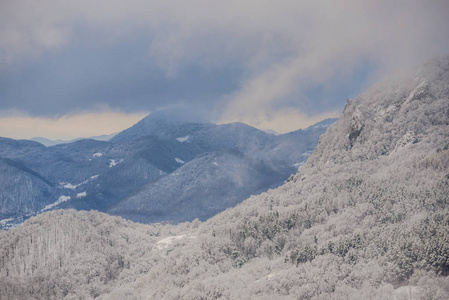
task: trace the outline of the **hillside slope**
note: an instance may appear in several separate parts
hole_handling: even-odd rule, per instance
[[[127,219],[144,223],[155,222],[162,222],[167,220],[184,221],[191,221],[197,218],[205,220],[226,209],[234,206],[253,194],[266,190],[270,185],[282,182],[290,174],[283,170],[292,171],[288,166],[274,168],[268,165],[263,161],[255,161],[236,151],[211,152],[186,163],[169,175],[148,184],[110,209],[108,213],[121,216]]]
[[[0,173],[4,175],[0,177],[0,197],[2,200],[0,203],[0,214],[4,217],[8,217],[15,216],[16,209],[20,209],[26,213],[31,213],[39,209],[46,201],[46,199],[52,197],[53,189],[52,184],[45,179],[39,174],[10,159],[0,158]],[[16,202],[17,198],[21,200],[20,202]],[[21,188],[17,190],[17,186],[21,186]]]
[[[374,86],[364,94],[349,102],[340,120],[328,130],[309,159],[285,185],[249,199],[203,223],[196,221],[175,226],[137,225],[97,213],[55,211],[29,220],[16,229],[0,234],[0,269],[1,275],[0,294],[2,299],[45,298],[157,299],[449,299],[449,187],[449,57],[434,59],[411,75]],[[106,247],[91,247],[89,241],[80,240],[70,251],[63,247],[85,232],[97,236],[96,240],[105,240]],[[66,275],[59,278],[56,274],[89,274],[89,280],[70,281],[75,275]],[[29,249],[44,249],[54,244],[52,236],[58,236],[50,254]],[[420,86],[425,81],[427,85],[425,94],[420,92]],[[86,264],[77,261],[76,257],[87,257]],[[73,226],[58,226],[70,219]],[[29,273],[30,262],[38,262]],[[136,268],[139,263],[145,263],[146,268]],[[130,260],[116,258],[125,255]],[[140,243],[139,235],[145,235]]]
[[[448,299],[449,293],[449,166],[449,56],[431,60],[413,73],[384,81],[348,103],[342,116],[320,139],[319,145],[303,167],[282,187],[248,199],[234,209],[230,209],[207,221],[201,228],[196,243],[185,241],[186,245],[172,250],[166,257],[172,267],[163,269],[157,268],[135,282],[117,288],[101,299],[113,299],[127,294],[151,298],[180,299],[247,299],[251,298],[274,299]]]

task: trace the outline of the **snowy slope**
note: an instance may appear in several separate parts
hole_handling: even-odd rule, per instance
[[[18,228],[0,234],[0,298],[68,299],[79,298],[117,299],[439,299],[449,299],[449,131],[449,56],[434,60],[408,77],[381,83],[350,102],[341,118],[321,139],[317,148],[308,160],[288,182],[277,189],[252,197],[204,222],[197,221],[170,226],[136,224],[95,212],[53,211],[31,219]],[[422,79],[428,83],[426,95],[420,92]],[[389,109],[392,104],[398,105],[397,110]]]
[[[412,74],[387,80],[373,87],[349,103],[340,119],[323,135],[317,148],[304,165],[288,183],[275,190],[249,198],[236,207],[217,215],[191,234],[200,235],[201,242],[184,240],[182,247],[173,249],[167,256],[166,262],[178,262],[167,269],[163,264],[133,283],[116,288],[102,299],[113,299],[130,293],[135,296],[146,295],[150,297],[170,299],[178,297],[221,299],[246,299],[255,298],[280,299],[447,299],[449,295],[449,197],[449,56],[432,60]],[[424,92],[422,82],[427,82]]]

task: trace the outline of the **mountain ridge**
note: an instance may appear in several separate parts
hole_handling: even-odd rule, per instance
[[[69,140],[65,140],[59,139],[54,140],[43,137],[34,137],[29,140],[37,142],[41,144],[42,144],[47,147],[53,146],[61,144],[66,144],[74,142],[85,139],[90,139],[102,141],[108,141],[118,133],[114,133],[107,135],[105,134],[97,136],[94,136],[86,138],[81,137]]]
[[[447,299],[449,295],[449,135],[447,128],[449,105],[449,81],[441,80],[432,88],[441,94],[434,93],[406,102],[412,91],[419,87],[412,74],[407,81],[380,90],[372,89],[353,100],[338,121],[320,139],[319,145],[307,161],[288,182],[278,188],[251,197],[203,222],[197,220],[176,225],[142,225],[96,212],[54,211],[29,219],[20,227],[0,234],[0,293],[5,299],[31,296],[39,299],[76,298],[121,299],[311,299],[315,300],[358,299]],[[449,76],[449,56],[431,61],[428,66],[429,78]],[[410,104],[410,110],[399,110],[374,122],[370,117],[395,102]],[[39,245],[48,245],[49,252],[27,251],[27,249],[48,249]],[[416,141],[407,133],[412,129],[416,132]],[[399,124],[404,127],[391,130]]]
[[[135,125],[119,134],[110,141],[102,141],[87,139],[46,147],[36,142],[7,139],[0,139],[0,156],[11,160],[16,164],[24,167],[39,175],[50,188],[51,192],[42,194],[45,189],[39,184],[27,186],[32,189],[39,186],[42,191],[33,191],[49,198],[36,197],[37,207],[28,200],[18,210],[9,199],[4,211],[0,211],[0,219],[15,217],[20,223],[23,218],[39,213],[43,210],[59,208],[94,209],[107,212],[130,194],[140,189],[145,185],[164,178],[184,165],[200,167],[193,161],[205,154],[229,150],[241,152],[244,156],[242,162],[252,160],[271,166],[270,176],[255,175],[251,178],[263,181],[264,189],[259,184],[246,186],[247,192],[240,186],[241,194],[237,202],[256,192],[281,183],[296,171],[294,165],[302,163],[317,142],[318,137],[326,128],[322,128],[311,133],[301,132],[295,135],[272,136],[245,124],[229,124],[217,125],[210,123],[190,123],[183,118],[176,120],[166,118],[173,114],[169,112],[160,112],[147,116]],[[179,212],[177,219],[159,221],[177,222],[195,219],[186,209],[184,214]],[[201,200],[191,194],[190,198],[184,200],[193,203]],[[169,194],[170,186],[166,184],[164,195]],[[212,216],[212,212],[202,214],[204,218]],[[231,161],[227,161],[234,166],[234,172],[239,168]],[[4,179],[13,184],[14,177]],[[223,182],[218,184],[229,185],[223,176]],[[0,226],[7,228],[13,221]],[[184,174],[195,174],[193,169]],[[211,184],[218,187],[216,182],[212,183],[213,178],[210,178]],[[185,182],[194,181],[185,177]],[[114,214],[120,214],[119,210],[114,210]],[[173,196],[169,201],[177,201]],[[230,174],[231,170],[226,170],[226,174]],[[19,176],[17,172],[10,176]],[[12,189],[13,185],[8,185],[8,189]],[[10,175],[4,172],[3,177]],[[263,179],[271,177],[271,181]],[[224,195],[216,195],[221,199]],[[221,209],[228,208],[221,205]],[[201,167],[208,168],[207,164]]]

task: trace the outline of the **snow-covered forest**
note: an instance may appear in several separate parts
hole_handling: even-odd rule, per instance
[[[303,166],[280,187],[250,198],[204,222],[197,220],[177,225],[142,225],[94,211],[56,210],[32,218],[13,230],[0,232],[0,299],[308,299],[449,299],[449,56],[432,60],[411,74],[390,78],[370,88],[367,92],[348,102],[340,119],[322,136],[316,149]]]

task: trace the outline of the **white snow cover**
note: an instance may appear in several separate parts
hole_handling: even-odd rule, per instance
[[[447,134],[447,114],[449,94],[449,55],[442,71],[438,69],[432,80],[425,103],[413,99],[402,109],[391,111],[392,115],[375,122],[374,118],[381,109],[387,111],[393,102],[400,107],[415,87],[376,87],[351,102],[341,117],[321,139],[320,143],[305,165],[283,186],[252,197],[204,222],[196,221],[177,225],[139,224],[94,211],[59,210],[38,216],[12,231],[0,232],[0,244],[6,249],[15,249],[2,257],[0,293],[6,294],[20,283],[20,294],[34,296],[36,292],[34,278],[38,273],[40,289],[56,295],[67,292],[67,282],[77,282],[67,296],[73,298],[127,299],[168,298],[287,299],[449,299],[449,277],[437,275],[441,258],[447,258],[448,235],[447,174],[449,163],[449,138]],[[387,155],[403,142],[407,143],[395,157]],[[407,144],[414,135],[418,140],[414,145]],[[358,108],[359,112],[354,124],[353,112]],[[80,279],[93,277],[93,283]],[[413,272],[409,280],[403,276]]]
[[[94,153],[93,156],[94,157],[100,157],[104,154],[103,153],[97,152],[98,153]]]
[[[416,286],[413,286],[409,285],[407,286],[403,286],[398,288],[394,290],[393,294],[393,298],[394,300],[405,299],[416,299],[414,298],[419,299],[420,288]]]
[[[71,199],[71,197],[69,196],[65,196],[63,195],[59,197],[57,201],[53,203],[48,205],[41,210],[41,211],[45,211],[57,206],[62,203],[67,201]]]
[[[78,193],[76,197],[77,198],[85,197],[87,194],[85,191],[84,192]]]
[[[185,238],[188,238],[193,239],[197,237],[195,236],[179,235],[177,236],[170,236],[160,240],[155,244],[155,248],[159,250],[161,250],[165,249],[175,241],[178,240]]]
[[[413,131],[407,131],[399,140],[396,144],[395,148],[394,149],[390,154],[391,155],[402,149],[403,149],[407,146],[415,143],[418,141]]]
[[[10,218],[8,219],[4,219],[0,220],[0,225],[4,225],[9,222],[14,220],[14,218]]]
[[[181,137],[177,138],[178,141],[182,143],[187,141],[189,139],[189,135],[188,135],[184,137]]]
[[[64,188],[69,189],[76,189],[76,187],[77,187],[82,184],[77,185],[73,185],[70,183],[65,183],[67,184],[61,183],[64,184]]]
[[[414,99],[418,98],[422,96],[426,93],[428,85],[429,84],[425,81],[422,81],[409,95],[404,104],[407,104]]]
[[[66,182],[60,183],[60,185],[64,185],[62,186],[67,189],[71,189],[75,190],[76,188],[89,182],[89,181],[97,179],[100,176],[97,174],[92,176],[88,179],[76,185],[74,185],[70,183],[64,183]]]
[[[109,162],[109,167],[111,168],[124,161],[122,160],[124,159],[121,159],[117,161],[114,159],[110,159]]]
[[[393,105],[390,105],[386,110],[382,109],[379,109],[374,118],[375,121],[379,120],[386,115],[393,113],[396,109],[397,111],[397,107]]]
[[[175,161],[178,163],[183,164],[186,163],[182,160],[178,158],[175,158]]]
[[[178,236],[171,236],[163,239],[157,242],[155,246],[157,249],[161,250],[168,247],[171,244],[176,240],[178,240],[186,237],[186,235],[180,235]]]

